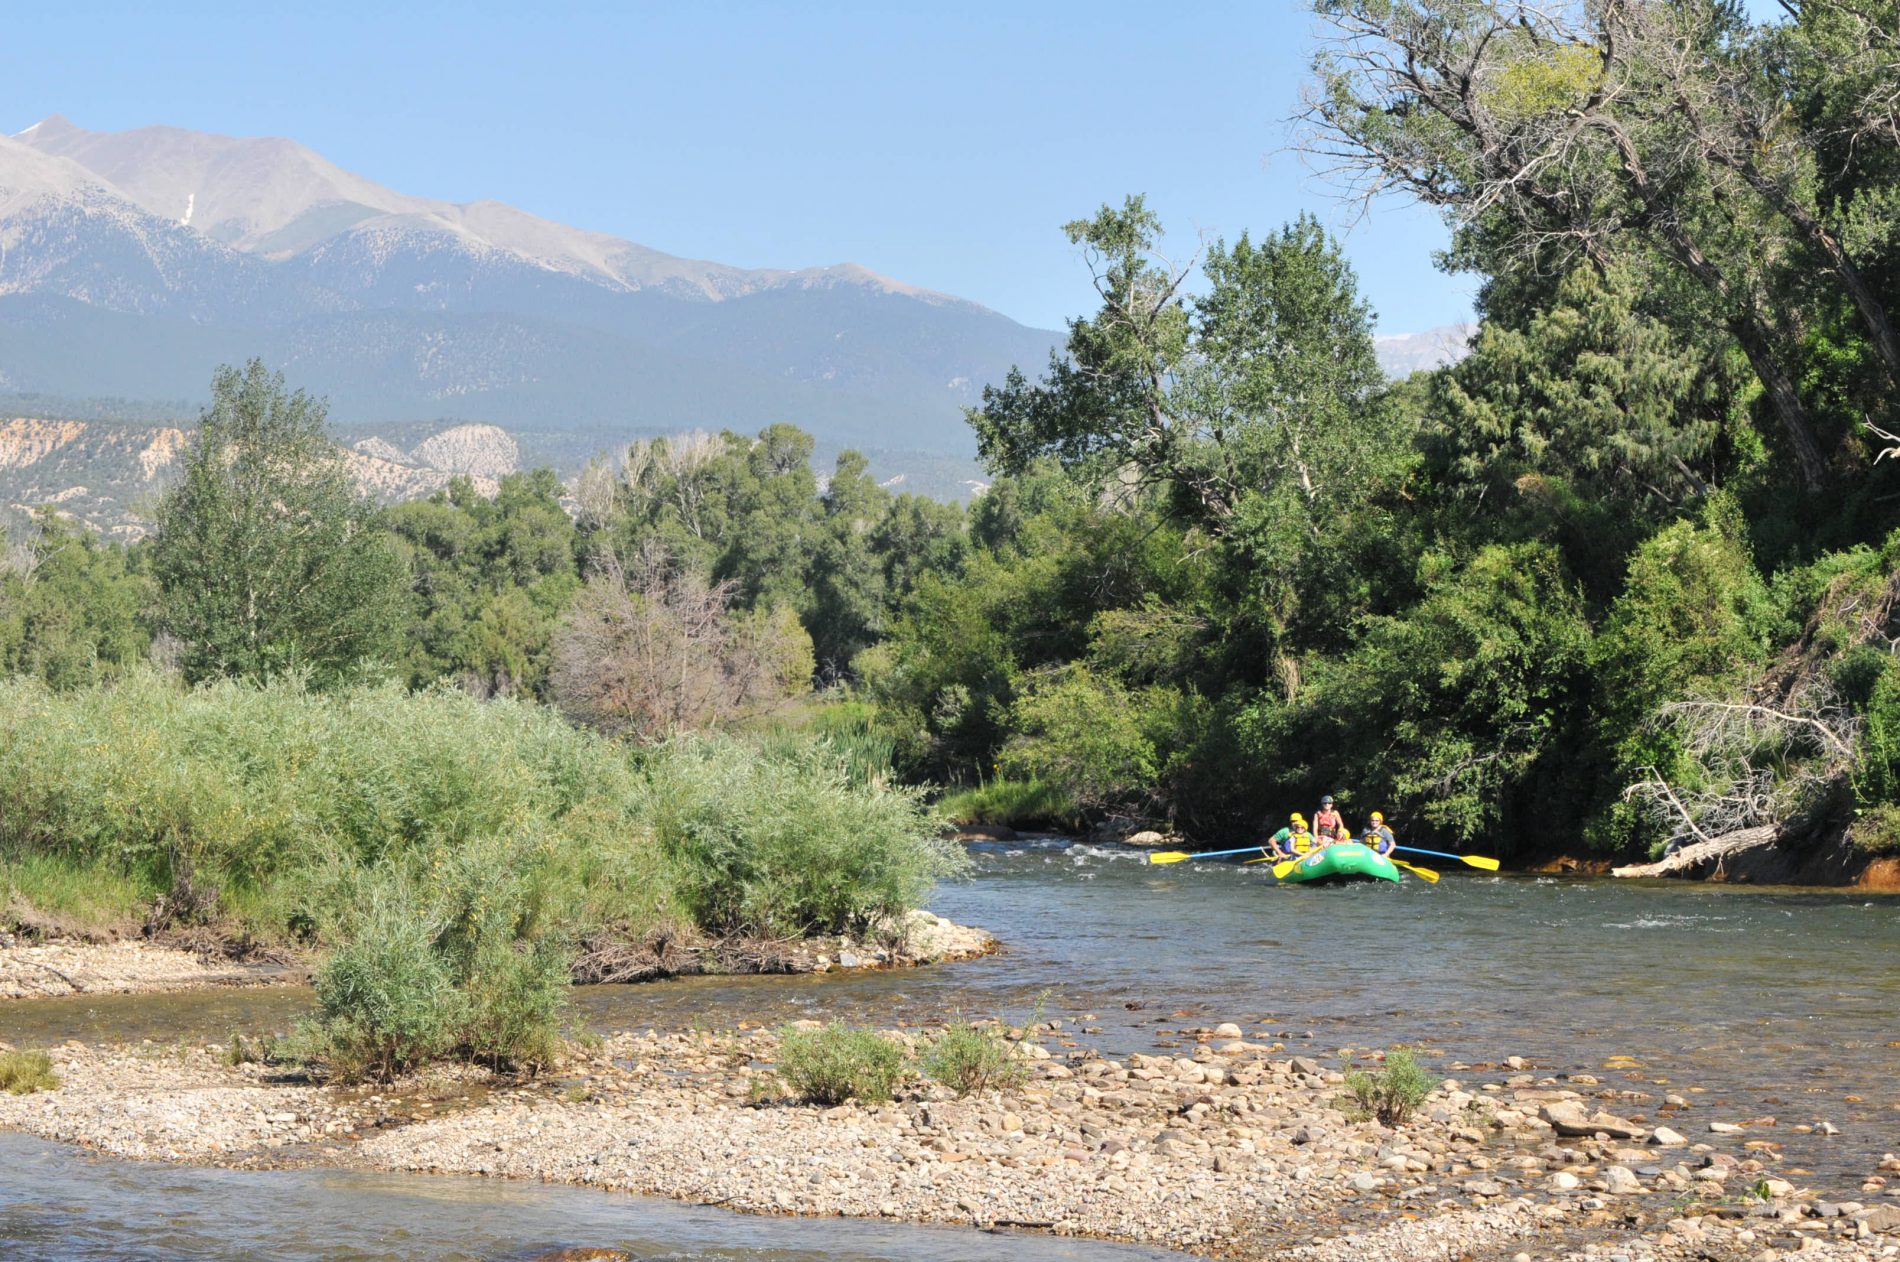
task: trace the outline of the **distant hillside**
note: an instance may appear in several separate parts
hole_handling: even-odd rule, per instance
[[[131,540],[148,532],[152,507],[173,476],[189,435],[189,426],[0,416],[0,523],[49,507],[110,537]],[[422,497],[441,489],[458,473],[469,473],[483,493],[493,493],[497,477],[514,470],[515,443],[503,430],[484,426],[456,426],[434,436],[417,452],[348,450],[345,457],[363,490],[387,502]]]
[[[1375,350],[1381,366],[1390,378],[1401,379],[1417,371],[1426,370],[1457,362],[1469,353],[1468,341],[1475,331],[1472,325],[1460,324],[1433,328],[1417,333],[1382,335],[1375,338]]]
[[[796,423],[825,441],[967,456],[974,446],[960,411],[1014,364],[1040,367],[1059,335],[1027,328],[971,302],[907,285],[852,264],[797,270],[748,269],[672,256],[628,241],[540,219],[496,202],[451,203],[403,194],[344,171],[290,139],[223,137],[162,126],[100,134],[55,116],[0,142],[0,393],[200,400],[215,365],[261,355],[298,385],[328,396],[337,422],[374,425],[443,418],[583,436],[610,445],[641,432]]]
[[[149,532],[152,509],[173,475],[195,422],[115,416],[112,401],[72,404],[64,415],[25,416],[9,413],[6,399],[0,396],[0,527],[19,524],[36,510],[50,508],[109,537],[130,541]],[[445,488],[453,476],[468,475],[482,494],[492,494],[501,476],[546,465],[569,479],[591,456],[611,453],[564,435],[516,435],[496,426],[436,421],[338,433],[351,471],[365,492],[387,503],[425,497]],[[967,499],[982,485],[980,468],[969,458],[877,449],[866,452],[873,475],[893,490],[946,499]],[[822,445],[814,458],[822,475],[838,454],[836,445]]]

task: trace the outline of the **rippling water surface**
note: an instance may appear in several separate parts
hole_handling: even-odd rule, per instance
[[[1613,1087],[1692,1093],[1695,1106],[1674,1123],[1689,1133],[1710,1121],[1777,1116],[1788,1164],[1845,1188],[1858,1183],[1884,1151],[1900,1150],[1900,898],[1843,892],[1480,874],[1442,861],[1443,881],[1332,887],[1276,886],[1263,866],[1145,864],[1140,852],[1052,838],[975,846],[976,879],[940,889],[931,906],[946,917],[994,931],[1007,948],[997,957],[933,969],[788,978],[690,979],[640,986],[584,988],[577,997],[588,1020],[604,1029],[700,1023],[714,1028],[808,1016],[889,1022],[924,1021],[948,1012],[1022,1018],[1043,995],[1047,1014],[1100,1032],[1073,1037],[1115,1053],[1169,1046],[1182,1025],[1236,1020],[1314,1055],[1405,1040],[1426,1046],[1441,1064],[1521,1055],[1554,1072],[1591,1072]],[[308,1001],[307,991],[229,992],[69,999],[0,1010],[0,1037],[33,1044],[68,1038],[211,1038],[283,1024]],[[1843,1130],[1834,1138],[1794,1135],[1789,1127],[1827,1120]]]
[[[0,1246],[9,1262],[372,1262],[522,1262],[564,1248],[614,1248],[645,1262],[1160,1262],[1185,1255],[1045,1237],[894,1225],[862,1220],[761,1218],[625,1195],[502,1181],[309,1170],[270,1172],[214,1170],[90,1158],[76,1149],[0,1133]]]

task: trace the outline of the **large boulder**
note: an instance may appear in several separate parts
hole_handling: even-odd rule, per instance
[[[1601,1134],[1618,1139],[1640,1139],[1647,1134],[1646,1130],[1637,1124],[1600,1111],[1591,1113],[1578,1101],[1562,1100],[1546,1103],[1540,1110],[1540,1116],[1561,1136],[1588,1136]]]

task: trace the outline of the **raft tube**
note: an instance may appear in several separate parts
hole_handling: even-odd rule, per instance
[[[1370,880],[1401,881],[1401,873],[1391,861],[1364,844],[1355,841],[1331,844],[1308,855],[1295,867],[1279,879],[1291,883],[1321,883],[1329,881]]]

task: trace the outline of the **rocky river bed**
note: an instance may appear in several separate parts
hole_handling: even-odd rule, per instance
[[[1795,1251],[1817,1258],[1900,1258],[1900,1157],[1886,1156],[1852,1190],[1815,1189],[1779,1157],[1780,1119],[1714,1116],[1688,1093],[1663,1096],[1600,1084],[1592,1075],[1551,1076],[1526,1063],[1456,1064],[1409,1123],[1395,1130],[1352,1115],[1339,1063],[1289,1053],[1273,1031],[1228,1024],[1182,1030],[1184,1055],[1105,1057],[1084,1045],[1074,1024],[1054,1021],[1019,1044],[1030,1075],[1019,1087],[956,1099],[944,1087],[914,1082],[891,1103],[823,1108],[767,1099],[778,1035],[768,1030],[621,1031],[582,1051],[554,1077],[525,1083],[445,1070],[377,1089],[318,1086],[285,1065],[233,1064],[220,1045],[67,1045],[54,1050],[57,1090],[0,1098],[0,1126],[126,1158],[249,1168],[324,1166],[537,1180],[635,1192],[760,1214],[854,1217],[1098,1237],[1225,1257],[1310,1260],[1460,1258],[1753,1259]]]
[[[1149,867],[1132,851],[1051,838],[972,846],[977,879],[938,890],[932,911],[995,931],[1004,950],[949,967],[905,968],[878,944],[822,944],[789,976],[711,977],[575,988],[578,1059],[529,1084],[447,1072],[377,1090],[329,1088],[300,1079],[291,1066],[225,1065],[221,1046],[233,1032],[281,1030],[312,1002],[307,988],[217,985],[224,963],[125,949],[39,956],[0,950],[0,981],[66,973],[72,994],[0,1003],[0,1041],[51,1049],[64,1084],[55,1092],[0,1099],[0,1128],[160,1165],[99,1161],[109,1185],[150,1183],[146,1170],[270,1183],[316,1174],[401,1189],[397,1196],[565,1209],[574,1194],[651,1207],[626,1191],[746,1212],[744,1229],[810,1241],[797,1225],[831,1221],[840,1255],[897,1259],[993,1257],[1008,1233],[1032,1233],[1021,1257],[1121,1248],[1086,1237],[1245,1258],[1652,1261],[1808,1256],[1898,1260],[1899,1044],[1893,1022],[1900,903],[1859,894],[1447,873],[1437,886],[1278,888],[1256,870],[1196,864]],[[786,1022],[836,1018],[920,1037],[958,1015],[1029,1014],[1057,1016],[1023,1088],[961,1100],[915,1081],[889,1105],[825,1109],[752,1100]],[[1342,1051],[1405,1043],[1443,1080],[1416,1121],[1397,1131],[1350,1118],[1340,1106]],[[482,1260],[534,1255],[472,1244],[439,1253]],[[625,1248],[630,1237],[606,1231],[564,1241]],[[107,1225],[102,1258],[136,1253]],[[0,1242],[7,1242],[6,1177],[0,1170]],[[734,1257],[828,1257],[796,1248]],[[12,992],[56,995],[58,979]],[[655,1245],[632,1256],[693,1256]],[[63,1237],[35,1257],[68,1257]],[[886,1241],[852,1253],[844,1238]]]

